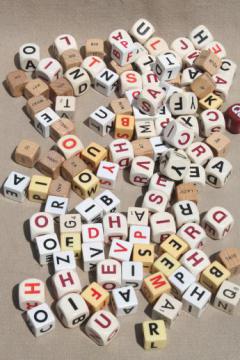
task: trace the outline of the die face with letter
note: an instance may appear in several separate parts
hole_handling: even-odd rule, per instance
[[[89,316],[89,310],[87,305],[83,298],[79,294],[75,293],[71,293],[64,296],[56,302],[56,310],[59,317],[64,326],[68,328],[73,328],[78,326],[82,324]]]
[[[26,320],[31,330],[36,337],[46,334],[54,330],[55,326],[55,318],[49,306],[45,303],[43,303],[27,311]]]
[[[122,316],[124,316],[135,313],[137,310],[138,305],[138,301],[134,288],[131,286],[127,286],[125,287],[117,288],[112,291],[112,303],[114,311],[117,317]]]

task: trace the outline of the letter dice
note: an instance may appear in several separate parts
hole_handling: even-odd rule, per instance
[[[240,300],[240,286],[234,283],[227,280],[225,280],[220,287],[215,297],[215,299],[213,304],[217,309],[221,310],[230,314],[234,314],[235,313]]]
[[[89,127],[95,131],[102,136],[104,136],[108,133],[110,132],[113,127],[113,123],[115,119],[115,114],[104,106],[99,106],[95,111],[90,114],[89,119]]]
[[[93,314],[89,320],[88,321],[85,328],[86,333],[93,341],[97,343],[97,345],[103,346],[108,344],[117,334],[119,330],[120,326],[119,322],[115,316],[108,311],[102,310],[100,310]]]
[[[154,69],[160,80],[160,81],[164,81],[166,80],[168,81],[176,78],[176,77],[180,71],[181,68],[181,64],[178,59],[177,56],[172,53],[168,53],[158,55],[156,58],[156,61]]]
[[[217,188],[223,187],[226,183],[231,175],[232,171],[232,166],[230,162],[224,158],[220,157],[215,157],[209,161],[205,169],[206,173],[206,182],[210,185]]]
[[[28,43],[22,45],[19,50],[19,55],[20,67],[25,71],[34,71],[36,68],[40,60],[40,47],[36,44],[32,43]]]
[[[209,258],[208,257],[202,250],[196,249],[192,249],[188,251],[181,257],[181,262],[183,266],[193,274],[196,278],[197,280],[199,277],[201,272],[205,270],[210,264]]]
[[[19,308],[22,310],[28,310],[45,302],[45,287],[44,283],[40,280],[34,278],[30,278],[30,279],[23,280],[18,286],[18,296]]]
[[[167,177],[173,180],[178,181],[182,180],[188,171],[190,165],[190,161],[188,157],[184,151],[182,150],[177,150],[171,149],[163,153],[163,154],[160,160],[160,172]]]
[[[134,157],[133,147],[131,143],[131,142],[126,139],[115,139],[110,143],[109,148],[109,156],[111,161],[118,164],[120,169],[123,169],[131,165],[132,161]]]
[[[27,323],[30,328],[35,336],[38,337],[45,334],[50,332],[51,331],[55,328],[55,319],[54,315],[49,306],[45,303],[42,304],[37,306],[27,311],[26,318]]]
[[[29,221],[30,229],[30,236],[32,241],[38,236],[47,234],[54,233],[54,223],[52,215],[44,212],[39,212],[32,215]]]
[[[53,285],[56,299],[59,299],[65,295],[69,293],[80,293],[82,289],[80,281],[77,273],[73,270],[62,270],[53,275],[51,280]]]
[[[173,214],[175,216],[177,228],[178,228],[185,224],[190,222],[199,223],[200,217],[199,211],[197,205],[192,201],[187,200],[183,200],[175,203],[172,208]]]
[[[167,293],[164,293],[158,300],[154,306],[152,310],[152,318],[155,319],[161,319],[165,321],[166,325],[170,328],[173,323],[173,322],[177,317],[181,311],[182,307],[182,303],[171,295]]]
[[[199,118],[200,120],[200,130],[201,134],[203,137],[207,137],[211,135],[212,133],[217,132],[223,132],[225,129],[225,121],[223,113],[219,110],[215,109],[207,109],[202,112],[201,113]]]
[[[152,241],[156,243],[160,243],[170,236],[171,234],[175,234],[176,232],[176,226],[175,221],[173,215],[167,212],[161,211],[163,212],[158,212],[154,214],[150,217],[150,221],[152,233]]]
[[[158,114],[163,104],[163,101],[165,97],[165,91],[159,87],[154,87],[156,88],[150,87],[145,87],[141,92],[137,100],[137,104],[138,108],[146,114],[149,115],[154,115]]]
[[[141,288],[142,283],[144,274],[143,271],[143,263],[141,262],[127,261],[123,261],[122,264],[122,285],[125,286],[129,286],[129,285],[133,287],[137,290]]]
[[[169,144],[178,149],[185,149],[193,142],[194,138],[194,132],[190,129],[180,123],[173,120],[166,126],[163,132],[163,139]]]
[[[12,171],[5,182],[3,188],[4,195],[5,197],[18,202],[22,202],[25,200],[26,196],[26,191],[30,182],[30,178],[27,176],[17,172],[13,171]]]
[[[112,189],[115,187],[118,175],[119,169],[119,165],[111,162],[105,161],[101,161],[98,168],[96,176],[99,178],[100,182],[100,186],[104,188]]]
[[[178,92],[174,92],[170,97],[169,102],[169,108],[172,114],[176,116],[181,115],[190,115],[195,114],[198,108],[198,100],[196,96],[193,92],[181,92],[183,93]]]
[[[65,327],[69,328],[73,328],[82,324],[89,316],[89,310],[87,305],[85,301],[79,294],[75,293],[71,293],[64,296],[56,302],[56,310],[59,317]]]
[[[183,309],[193,316],[199,318],[202,314],[206,308],[211,298],[211,292],[206,289],[198,283],[194,283],[190,285],[190,286],[183,295],[182,300],[183,305]]]
[[[210,238],[218,240],[219,239],[223,239],[229,232],[233,226],[234,222],[234,220],[230,212],[224,208],[222,207],[215,206],[210,209],[205,215],[202,220],[202,226],[205,230],[207,234]]]
[[[97,275],[97,283],[101,285],[104,289],[109,291],[121,286],[121,265],[117,260],[111,259],[108,259],[98,262],[96,271]]]
[[[117,317],[135,313],[137,310],[138,305],[138,301],[134,288],[131,286],[127,286],[125,287],[117,288],[112,291],[112,305],[115,313]]]
[[[138,186],[144,186],[148,184],[153,174],[154,168],[154,162],[151,158],[144,156],[138,156],[133,159],[130,172],[130,182],[135,185]]]

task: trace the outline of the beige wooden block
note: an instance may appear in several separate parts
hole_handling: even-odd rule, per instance
[[[134,244],[133,247],[132,260],[138,262],[142,262],[144,270],[148,272],[152,265],[155,257],[154,252],[155,247],[154,244],[144,244],[140,243],[142,244]]]
[[[38,78],[34,79],[33,79],[28,82],[24,89],[24,96],[28,99],[41,95],[42,95],[46,98],[49,98],[49,87],[42,79]]]
[[[220,132],[214,132],[205,140],[206,144],[210,147],[214,155],[214,156],[218,156],[223,157],[227,154],[230,146],[231,140],[225,135]]]
[[[52,139],[56,142],[62,137],[66,135],[73,134],[75,133],[75,126],[74,122],[70,119],[64,117],[54,122],[50,127],[50,135]]]
[[[222,61],[221,60],[220,58],[209,49],[210,50],[202,50],[198,57],[196,59],[194,63],[194,65],[201,69],[202,70],[207,72],[211,75],[213,75],[217,73],[221,66]]]
[[[231,272],[225,268],[222,264],[217,261],[215,261],[209,265],[201,274],[200,279],[200,283],[206,288],[213,293],[216,293],[221,284],[231,276]]]
[[[54,150],[50,150],[47,154],[40,159],[36,165],[37,168],[41,173],[54,179],[58,178],[60,175],[60,168],[64,160],[64,157]]]
[[[149,321],[144,321],[142,324],[143,335],[144,341],[144,349],[146,350],[158,348],[156,349],[162,349],[166,347],[167,343],[167,336],[165,324],[164,320],[153,320]]]
[[[65,180],[59,176],[51,182],[48,194],[49,195],[55,196],[64,197],[68,198],[69,196],[70,191],[71,187],[71,183]]]
[[[80,67],[82,63],[82,58],[79,51],[74,49],[70,49],[63,52],[60,57],[60,61],[63,67],[64,71],[64,72],[71,68],[76,67]]]
[[[187,200],[193,201],[196,203],[198,203],[198,189],[196,185],[192,183],[183,183],[176,186],[175,191],[176,201]]]
[[[170,292],[171,288],[170,284],[166,278],[161,272],[157,272],[157,273],[152,274],[144,278],[141,290],[147,300],[150,304],[153,304],[163,293],[167,293]]]
[[[34,120],[35,114],[47,108],[52,106],[52,101],[51,101],[43,96],[44,95],[40,95],[31,98],[27,100],[26,105],[26,110],[31,119]]]
[[[50,92],[50,97],[52,101],[55,101],[55,98],[58,96],[73,96],[73,89],[69,81],[65,78],[62,77],[54,81],[50,82],[49,86]]]
[[[42,203],[43,202],[47,199],[48,194],[50,185],[52,180],[50,177],[38,175],[33,175],[28,189],[28,198],[30,201]]]
[[[215,90],[216,86],[215,82],[214,81],[210,75],[206,72],[195,79],[190,85],[191,91],[193,91],[198,98],[201,99],[205,97],[210,93],[211,93]]]
[[[106,148],[96,143],[92,142],[87,147],[82,150],[81,157],[85,162],[93,171],[97,170],[98,166],[99,166],[100,162],[107,159],[108,152]]]
[[[15,162],[26,167],[30,168],[34,167],[40,156],[40,146],[36,143],[32,141],[27,139],[22,139],[16,148],[14,155]]]
[[[29,80],[25,72],[21,70],[16,70],[9,73],[6,78],[6,84],[9,91],[11,95],[15,97],[19,97],[23,95],[24,89]]]
[[[122,66],[118,65],[114,60],[111,60],[109,64],[109,68],[113,71],[115,72],[120,76],[123,72],[128,71],[132,71],[133,69],[132,65],[130,64],[129,64]]]
[[[132,107],[129,102],[127,98],[119,98],[117,99],[113,99],[110,104],[111,109],[117,116],[117,114],[128,115],[132,115]]]
[[[81,293],[82,298],[85,300],[91,313],[98,311],[102,309],[108,305],[110,299],[110,295],[108,291],[103,288],[102,286],[95,282],[92,282],[92,283],[88,285],[86,289]]]
[[[199,100],[199,106],[203,109],[218,109],[222,106],[223,102],[222,98],[218,96],[213,93],[209,93],[208,95],[203,98]]]
[[[71,158],[64,161],[61,168],[61,174],[66,181],[72,182],[73,178],[80,173],[88,168],[87,164],[78,156],[75,156]]]
[[[181,265],[181,263],[169,254],[168,253],[164,253],[153,263],[152,267],[151,272],[155,273],[156,272],[160,272],[164,274],[167,278],[172,275],[173,271],[174,273]]]
[[[71,232],[67,233],[61,233],[60,238],[60,243],[61,251],[73,251],[74,253],[75,258],[79,259],[81,254],[81,236],[80,232]]]
[[[72,188],[78,195],[84,199],[85,199],[89,197],[95,197],[96,193],[100,187],[100,183],[98,178],[88,169],[86,169],[79,174],[73,178],[72,184]]]
[[[98,38],[93,38],[95,39],[89,39],[86,41],[85,50],[85,55],[86,57],[91,56],[97,56],[103,59],[105,54],[104,51],[104,42],[103,40]]]
[[[232,275],[236,274],[240,272],[240,248],[225,248],[219,252],[218,257],[219,261],[226,267],[226,269],[230,271]]]
[[[115,127],[114,138],[122,138],[130,140],[133,138],[135,125],[135,120],[134,116],[130,115],[126,115],[118,114],[116,117],[115,123]]]
[[[179,73],[174,79],[166,81],[169,83],[176,86],[180,86],[181,82],[181,74]]]
[[[149,139],[138,139],[131,142],[133,148],[134,156],[134,157],[139,156],[147,156],[151,158],[155,157],[154,156],[153,148]]]
[[[166,252],[173,256],[175,259],[179,259],[189,248],[189,245],[183,240],[179,237],[177,235],[173,234],[174,235],[171,235],[165,240],[161,243],[159,248],[160,250],[160,252]]]

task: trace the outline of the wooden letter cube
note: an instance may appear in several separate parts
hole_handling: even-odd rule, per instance
[[[51,107],[52,103],[49,99],[45,98],[43,95],[39,95],[37,96],[31,97],[31,98],[27,100],[26,106],[26,110],[31,119],[34,120],[35,114],[49,107]]]
[[[56,142],[62,137],[67,135],[74,134],[75,132],[75,125],[72,120],[69,119],[65,117],[64,117],[54,122],[50,127],[50,135],[52,139]]]
[[[78,156],[74,156],[74,157],[68,159],[63,162],[61,169],[61,174],[66,181],[72,182],[73,178],[80,173],[88,168],[84,161]]]
[[[104,51],[104,41],[101,39],[89,39],[86,41],[85,50],[85,56],[87,57],[91,55],[93,56],[97,56],[101,58],[103,58],[105,54]]]
[[[117,138],[125,138],[129,140],[131,140],[133,136],[134,132],[135,121],[134,116],[118,114],[116,117],[115,126],[115,132],[114,137]]]
[[[218,255],[219,261],[230,271],[232,275],[239,272],[240,270],[240,250],[237,248],[226,248],[222,250],[221,250]]]
[[[60,167],[64,160],[64,157],[62,156],[57,152],[53,150],[50,150],[47,155],[41,158],[40,159],[37,164],[37,169],[43,174],[54,179],[56,179],[60,174]]]
[[[219,132],[213,132],[205,141],[208,146],[210,147],[213,152],[214,155],[224,157],[228,152],[231,141],[230,140],[227,136]]]
[[[33,79],[28,82],[24,89],[24,96],[28,99],[42,95],[43,96],[46,98],[49,98],[49,87],[42,79],[38,78],[34,79]]]
[[[79,50],[71,49],[67,50],[66,50],[61,54],[60,59],[60,61],[63,67],[64,71],[65,72],[71,68],[80,67],[82,63],[82,58],[80,54]]]
[[[50,98],[52,101],[56,101],[56,97],[59,96],[73,96],[73,89],[71,85],[67,79],[63,78],[60,78],[56,80],[51,82],[50,82],[49,86],[50,92]]]
[[[176,186],[176,201],[188,200],[192,201],[196,203],[198,202],[198,191],[197,186],[192,183],[184,183]]]
[[[208,73],[204,73],[196,78],[190,85],[191,89],[199,99],[201,99],[205,97],[210,93],[211,93],[215,90],[216,86],[216,84]]]
[[[113,112],[117,115],[132,115],[132,107],[129,102],[127,98],[119,98],[111,101],[110,106]]]
[[[56,196],[68,198],[71,187],[71,186],[70,182],[66,181],[60,177],[58,177],[51,182],[49,190],[48,195]]]
[[[64,215],[60,215],[60,233],[81,232],[81,219],[80,214],[62,214]]]
[[[7,87],[11,95],[15,97],[19,97],[22,96],[26,85],[28,83],[28,79],[26,74],[21,70],[16,70],[12,72],[11,72],[7,75],[6,82]]]
[[[198,57],[196,59],[194,63],[194,65],[201,69],[201,70],[206,71],[211,75],[213,75],[217,73],[221,66],[221,59],[209,49],[210,50],[202,50]]]

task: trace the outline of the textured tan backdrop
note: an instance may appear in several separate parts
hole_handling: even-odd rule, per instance
[[[119,335],[109,347],[99,348],[77,328],[73,330],[65,329],[57,320],[55,332],[40,338],[34,338],[21,317],[21,312],[15,308],[12,296],[12,291],[17,283],[27,277],[38,277],[43,280],[49,277],[47,267],[40,267],[33,258],[31,248],[24,234],[23,223],[35,212],[39,210],[39,205],[26,201],[23,205],[4,199],[1,195],[0,204],[1,223],[0,268],[0,359],[6,360],[65,359],[119,359],[178,359],[199,359],[238,360],[240,351],[239,339],[240,333],[239,318],[228,316],[210,307],[201,319],[197,320],[183,313],[168,334],[169,346],[163,351],[153,350],[146,353],[141,346],[141,333],[139,329],[141,321],[149,318],[145,311],[146,303],[140,294],[140,308],[136,315],[121,319],[121,329]],[[1,53],[0,74],[3,81],[7,73],[14,69],[14,56],[21,44],[33,41],[41,46],[41,57],[48,56],[48,47],[57,35],[64,33],[72,33],[80,45],[84,44],[86,39],[92,37],[107,38],[112,29],[121,28],[127,29],[140,17],[145,17],[153,23],[156,29],[156,33],[170,42],[177,37],[187,35],[192,28],[202,23],[209,27],[217,40],[223,42],[229,56],[240,65],[240,53],[239,40],[240,30],[239,21],[240,1],[207,0],[195,1],[168,0],[144,1],[110,0],[106,1],[94,0],[83,1],[79,0],[58,1],[0,0],[0,49]],[[33,128],[23,110],[24,98],[12,99],[1,85],[0,90],[1,148],[0,155],[1,170],[0,180],[1,184],[9,172],[15,170],[31,175],[36,171],[17,166],[11,159],[11,154],[20,139],[28,137],[40,143],[45,153],[53,143],[51,139],[45,140]],[[209,255],[228,245],[239,245],[239,219],[240,215],[239,168],[240,136],[234,136],[229,157],[234,166],[234,174],[225,188],[221,190],[215,190],[207,186],[202,193],[200,204],[201,212],[214,205],[225,205],[234,215],[236,222],[234,229],[228,237],[222,241],[209,240],[206,250]],[[109,99],[91,90],[77,101],[76,123],[79,135],[86,146],[92,139],[106,144],[110,138],[101,138],[86,127],[83,122],[98,105],[108,104]],[[141,191],[120,179],[116,194],[122,195],[124,189],[124,196],[121,210],[125,211],[129,205],[134,205],[136,198],[141,195]],[[239,101],[239,82],[240,76],[238,72],[228,103]],[[83,285],[89,280],[79,271]],[[72,207],[79,201],[74,196],[71,200]],[[46,299],[51,303],[49,292]],[[240,284],[240,278],[234,279]]]

